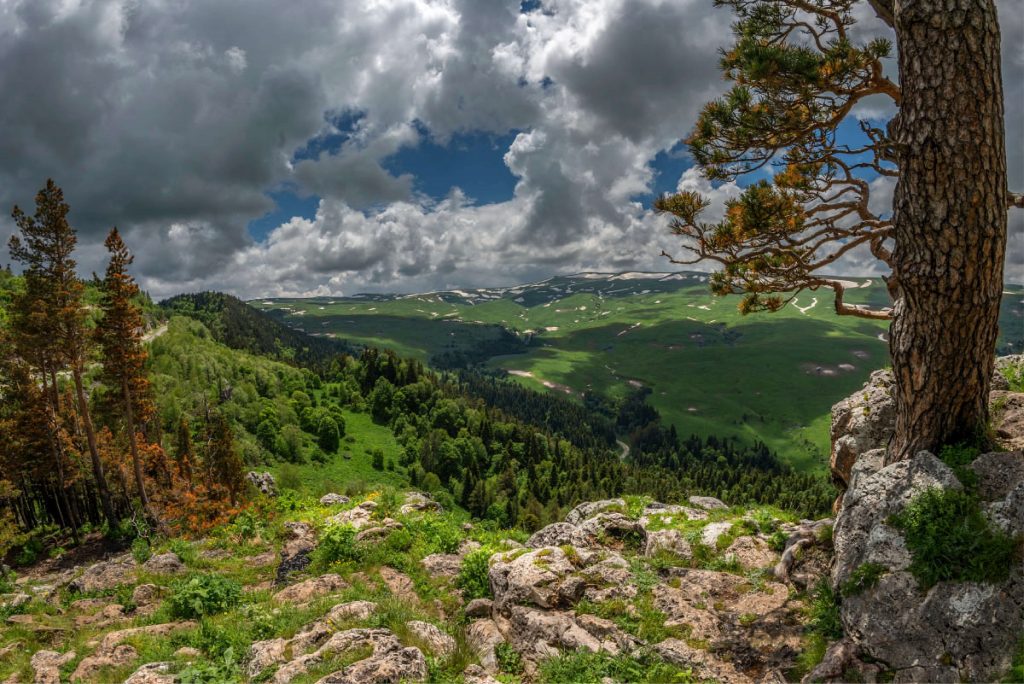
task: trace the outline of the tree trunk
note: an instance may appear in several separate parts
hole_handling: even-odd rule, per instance
[[[93,426],[86,396],[84,390],[81,367],[76,364],[72,370],[79,412],[86,435],[94,476],[105,517],[112,529],[118,522],[113,507],[103,468],[98,451],[95,432]]]
[[[902,104],[892,130],[900,174],[894,197],[895,248],[893,254],[897,290],[890,344],[895,377],[896,427],[887,458],[891,462],[911,457],[921,450],[936,450],[945,444],[984,439],[988,421],[988,398],[997,334],[1007,227],[1007,189],[1002,82],[1000,68],[1000,36],[994,0],[896,0],[895,12]]]
[[[149,501],[145,488],[143,471],[138,451],[133,409],[130,389],[126,380],[122,380],[122,389],[125,406],[125,417],[131,456],[133,461],[134,475],[138,494],[147,518],[152,520]]]

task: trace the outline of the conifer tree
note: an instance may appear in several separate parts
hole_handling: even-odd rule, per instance
[[[31,217],[15,205],[12,215],[21,235],[11,236],[9,247],[12,258],[24,265],[25,292],[16,298],[13,324],[20,353],[38,369],[47,397],[52,416],[60,413],[57,375],[59,371],[69,368],[73,379],[79,420],[85,433],[95,481],[104,515],[112,528],[117,520],[99,453],[83,380],[84,366],[90,350],[90,340],[85,328],[86,310],[82,300],[84,286],[75,272],[76,263],[72,256],[78,238],[66,218],[70,207],[64,202],[63,191],[50,179],[46,185],[37,195],[35,213]]]
[[[136,491],[147,517],[153,517],[145,485],[143,466],[138,447],[137,418],[145,419],[154,411],[149,396],[149,383],[145,376],[144,366],[147,355],[142,342],[143,320],[141,312],[134,300],[139,294],[139,288],[127,270],[133,259],[115,226],[110,232],[104,243],[111,257],[101,286],[102,295],[101,306],[103,316],[95,329],[95,336],[101,348],[104,380],[117,396],[132,460]]]
[[[995,0],[870,0],[878,15],[894,29],[899,84],[887,77],[884,60],[892,54],[894,42],[884,36],[863,42],[854,27],[854,0],[715,0],[736,12],[735,44],[722,54],[723,73],[735,86],[705,107],[688,142],[695,160],[709,180],[728,181],[775,163],[780,167],[770,180],[755,181],[728,203],[721,221],[702,220],[709,200],[692,191],[658,199],[655,208],[673,215],[672,229],[692,255],[673,263],[716,262],[722,269],[711,278],[715,294],[743,294],[740,311],[778,311],[803,290],[833,289],[837,314],[891,320],[890,349],[895,377],[896,429],[887,458],[899,460],[946,443],[977,439],[985,432],[1002,288],[1008,209],[1024,203],[1007,189],[1003,93],[1000,72],[1000,33]],[[842,256],[863,248],[892,271],[886,280],[893,307],[872,308],[844,300],[844,282],[826,274]],[[885,125],[860,120],[861,138],[855,141],[840,130],[858,104],[871,97],[885,98],[900,112]],[[892,211],[872,203],[873,179],[896,179]]]
[[[227,489],[232,507],[236,504],[244,486],[244,466],[235,446],[234,436],[230,423],[219,410],[212,414],[209,429],[209,441],[207,447],[206,466],[214,483]]]

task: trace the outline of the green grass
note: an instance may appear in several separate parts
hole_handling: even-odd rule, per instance
[[[584,651],[563,654],[540,663],[540,680],[549,684],[578,684],[582,682],[599,682],[607,678],[623,684],[657,682],[661,684],[695,682],[691,671],[682,669],[668,663],[649,652],[638,652],[631,655],[612,656],[606,653],[592,653]]]
[[[376,449],[383,450],[385,462],[398,460],[402,452],[391,431],[387,426],[375,424],[368,413],[357,413],[346,410],[344,414],[346,432],[337,455],[332,455],[325,463],[309,462],[302,464],[276,463],[268,469],[280,483],[296,483],[299,492],[317,497],[330,492],[345,493],[349,491],[356,493],[386,487],[408,487],[408,481],[402,471],[377,470],[373,468],[371,453]]]
[[[968,492],[931,488],[915,496],[903,511],[892,518],[891,522],[903,532],[912,560],[909,570],[917,579],[926,590],[941,581],[1001,582],[1007,579],[1017,551],[1018,541],[992,526],[985,517],[976,496]]]

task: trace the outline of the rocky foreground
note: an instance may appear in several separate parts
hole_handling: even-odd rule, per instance
[[[437,680],[475,682],[552,680],[551,660],[586,651],[612,662],[642,663],[674,681],[785,681],[794,671],[805,640],[805,599],[808,588],[828,571],[829,521],[791,521],[768,510],[731,509],[717,499],[696,496],[685,505],[668,505],[633,498],[581,503],[565,519],[519,541],[462,524],[463,537],[452,551],[414,558],[419,567],[410,572],[408,555],[391,565],[342,562],[314,571],[322,531],[338,525],[354,531],[354,548],[385,548],[390,537],[412,531],[429,534],[432,523],[449,515],[423,495],[409,492],[394,515],[385,515],[376,501],[329,495],[302,519],[283,522],[280,540],[251,540],[242,558],[233,558],[212,539],[191,545],[184,557],[167,550],[139,564],[127,553],[83,568],[19,578],[17,592],[3,599],[22,608],[6,619],[4,657],[21,653],[30,668],[13,672],[7,682],[114,681],[170,683],[213,654],[202,638],[217,618],[168,620],[167,602],[177,579],[201,571],[244,571],[253,581],[245,587],[238,618],[261,619],[259,613],[288,612],[292,625],[246,644],[229,679],[286,683],[300,681],[369,683]],[[22,649],[35,644],[47,645],[27,655]]]
[[[1024,451],[978,453],[958,447],[885,466],[883,449],[892,431],[891,378],[883,372],[833,410],[833,477],[842,490],[835,520],[799,521],[773,509],[730,508],[714,497],[691,497],[685,504],[665,504],[634,496],[584,503],[531,536],[470,521],[419,493],[328,494],[317,502],[277,496],[272,477],[252,473],[253,486],[262,493],[254,510],[200,541],[167,541],[152,549],[143,545],[85,566],[57,558],[24,572],[0,601],[0,677],[6,682],[248,682],[389,683],[427,681],[476,683],[555,682],[1017,681],[1024,675]],[[1024,397],[1019,380],[993,392],[996,437],[1010,448],[1024,446]]]

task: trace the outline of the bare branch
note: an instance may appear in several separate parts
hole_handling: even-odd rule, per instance
[[[890,27],[894,28],[894,4],[893,0],[867,0],[875,11],[878,17]]]

